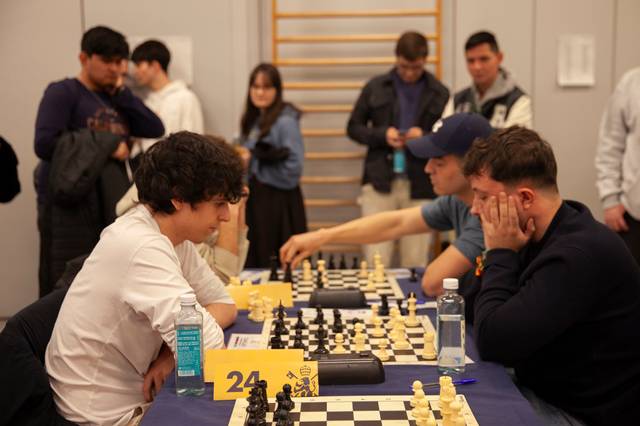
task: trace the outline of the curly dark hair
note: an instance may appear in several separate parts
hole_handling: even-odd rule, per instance
[[[212,136],[203,136],[192,132],[182,131],[170,135],[153,145],[143,156],[134,178],[140,202],[146,204],[155,212],[170,214],[176,211],[171,200],[176,199],[193,205],[199,202],[207,201],[218,195],[232,203],[238,202],[243,193],[243,169],[240,157],[234,149],[221,138]]]
[[[490,178],[503,184],[512,185],[528,180],[540,188],[554,188],[557,192],[557,164],[550,144],[542,139],[535,131],[519,126],[512,126],[505,129],[498,130],[486,138],[477,138],[465,155],[463,170],[465,177],[478,176],[483,173],[487,173]]]

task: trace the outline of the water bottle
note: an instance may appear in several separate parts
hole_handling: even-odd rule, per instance
[[[204,394],[205,388],[203,374],[202,323],[203,325],[203,318],[202,313],[196,310],[196,297],[192,294],[180,296],[181,309],[176,318],[175,324],[176,336],[176,392],[178,396],[190,395],[194,395],[198,396]]]
[[[457,293],[458,287],[458,279],[452,278],[443,279],[444,294],[438,297],[437,302],[437,360],[439,372],[444,374],[459,373],[463,372],[465,367],[465,335],[464,298]]]
[[[393,169],[395,174],[404,174],[406,171],[406,158],[405,154],[404,149],[400,148],[395,148],[393,155]]]

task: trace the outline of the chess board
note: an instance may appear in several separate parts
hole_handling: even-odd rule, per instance
[[[387,337],[390,331],[389,322],[390,317],[380,316],[383,321],[382,326],[385,330],[384,336],[379,338],[373,337],[371,332],[375,326],[371,323],[370,318],[363,318],[365,327],[363,334],[367,335],[363,349],[378,354],[378,344],[380,340],[386,339],[390,342],[386,350],[390,359],[383,363],[387,365],[405,365],[409,364],[428,365],[438,365],[436,360],[428,361],[421,358],[424,342],[424,331],[436,332],[428,316],[417,315],[420,325],[416,327],[405,326],[409,348],[405,349],[396,349],[394,343]],[[305,359],[310,359],[309,353],[317,348],[318,340],[315,334],[320,325],[312,323],[314,317],[302,317],[308,328],[302,330],[302,340],[305,347]],[[283,319],[288,333],[281,336],[285,348],[293,348],[295,333],[295,325],[298,317],[288,317]],[[343,320],[343,326],[344,346],[347,353],[355,353],[355,348],[352,335],[354,328],[352,321]],[[335,347],[334,338],[335,334],[331,329],[333,319],[325,316],[323,326],[328,336],[325,340],[325,346],[332,354]],[[274,329],[273,320],[265,320],[263,327],[261,339],[264,348],[269,348]]]
[[[379,283],[375,283],[376,289],[372,291],[366,289],[367,285],[367,278],[359,278],[360,269],[349,269],[341,270],[337,269],[327,270],[328,283],[323,288],[334,289],[359,288],[364,294],[367,301],[380,301],[382,295],[387,295],[388,299],[405,299],[404,295],[395,277],[389,272],[385,273],[385,280]],[[297,269],[292,272],[295,281],[292,286],[293,294],[293,300],[296,302],[308,302],[312,293],[317,287],[316,283],[317,273],[316,269],[312,271],[313,278],[310,281],[302,280],[302,270]],[[269,281],[270,271],[265,271],[261,277],[261,282],[265,283]],[[279,276],[281,279],[284,275],[284,271],[279,271]]]
[[[290,415],[295,425],[304,426],[338,425],[347,426],[390,426],[417,425],[411,413],[412,408],[410,404],[411,395],[405,396],[340,396],[326,397],[294,398],[295,406]],[[229,422],[229,426],[243,426],[246,416],[246,409],[248,402],[244,399],[237,399]],[[477,426],[478,424],[464,396],[459,394],[456,397],[463,407],[461,411],[465,421],[465,426]],[[437,395],[426,395],[438,426],[443,424],[439,408]],[[266,420],[267,424],[273,424],[273,413],[275,409],[275,400],[271,397]]]

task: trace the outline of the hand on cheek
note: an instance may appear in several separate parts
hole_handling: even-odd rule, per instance
[[[491,196],[480,212],[485,241],[485,245],[488,250],[500,248],[504,248],[518,251],[528,243],[535,229],[533,219],[529,218],[527,222],[525,231],[520,226],[520,216],[522,213],[522,207],[514,196],[507,196],[503,191],[497,196]]]

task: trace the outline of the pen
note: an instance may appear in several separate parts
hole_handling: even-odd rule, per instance
[[[477,379],[471,378],[467,378],[469,379],[463,379],[452,381],[453,385],[460,385],[471,384],[477,382]],[[435,382],[431,383],[423,384],[423,387],[435,387],[439,386],[439,382]]]

